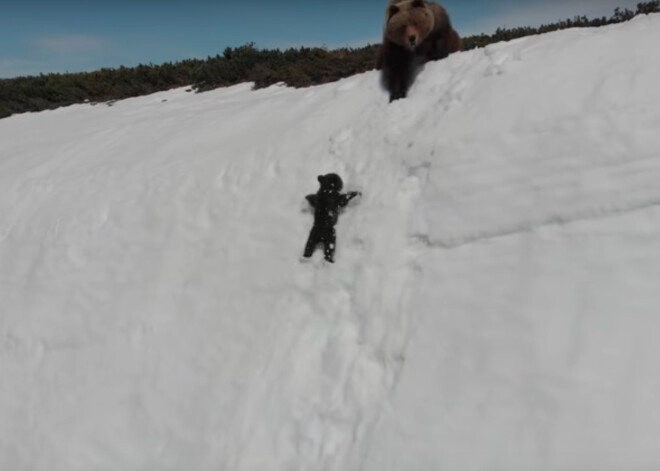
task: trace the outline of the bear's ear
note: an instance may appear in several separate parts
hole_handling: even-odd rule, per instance
[[[390,18],[400,11],[398,6],[396,5],[389,5],[387,13],[388,19]]]
[[[412,6],[417,8],[420,7],[424,7],[425,5],[425,1],[423,0],[413,0],[412,5]]]

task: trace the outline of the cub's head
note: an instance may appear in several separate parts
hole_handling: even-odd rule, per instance
[[[342,190],[343,184],[341,177],[334,173],[323,175],[319,175],[317,178],[321,186],[321,190],[330,191],[334,191],[339,192]]]
[[[433,13],[424,0],[404,0],[399,2],[390,2],[387,8],[385,29],[384,33],[385,37],[394,43],[410,50],[414,50],[430,33],[433,29],[434,25],[434,17]]]

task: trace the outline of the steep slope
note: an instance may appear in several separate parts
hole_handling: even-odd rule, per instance
[[[402,470],[645,469],[660,465],[656,442],[660,416],[655,405],[660,389],[654,361],[660,353],[654,334],[659,329],[660,223],[660,111],[659,15],[605,28],[566,31],[499,44],[426,65],[406,100],[388,104],[375,71],[323,86],[297,90],[277,87],[251,92],[249,84],[197,95],[178,90],[106,105],[74,107],[0,120],[0,468],[19,470]],[[316,191],[316,174],[338,171],[348,187],[365,193],[339,218],[337,264],[298,261],[312,220],[303,203],[304,195]]]

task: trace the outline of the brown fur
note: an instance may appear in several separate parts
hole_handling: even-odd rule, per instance
[[[405,97],[418,68],[427,61],[442,59],[448,55],[461,49],[461,40],[458,34],[453,28],[446,10],[439,4],[422,0],[389,0],[386,11],[386,19],[383,31],[383,42],[378,56],[377,68],[383,70],[383,83],[390,93],[390,101]]]

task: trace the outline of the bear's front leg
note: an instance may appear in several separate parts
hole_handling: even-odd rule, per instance
[[[390,73],[390,102],[398,99],[405,98],[412,83],[413,77],[415,70],[415,62],[413,57],[407,54],[402,54],[399,61]]]
[[[396,74],[392,74],[390,78],[389,88],[390,94],[390,102],[406,97],[409,86],[407,78],[407,73],[403,70],[399,70]]]
[[[397,86],[392,87],[390,94],[390,103],[394,101],[399,99],[406,98],[407,93],[406,92],[406,87],[404,87],[400,82],[395,85]]]

